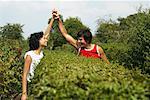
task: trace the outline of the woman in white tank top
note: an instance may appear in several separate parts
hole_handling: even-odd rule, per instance
[[[36,67],[40,62],[43,57],[43,53],[42,48],[44,48],[46,45],[47,47],[47,45],[49,34],[51,30],[54,19],[54,18],[53,16],[45,32],[39,32],[32,34],[31,35],[29,39],[29,44],[30,50],[27,52],[26,53],[24,57],[25,61],[24,66],[22,80],[22,95],[21,100],[26,100],[27,98],[27,81],[30,82],[34,75],[34,70],[35,72]]]

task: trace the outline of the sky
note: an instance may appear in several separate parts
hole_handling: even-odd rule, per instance
[[[110,18],[113,20],[117,20],[117,18],[122,17],[126,17],[129,15],[137,13],[138,8],[142,5],[143,10],[144,9],[149,9],[150,7],[150,0],[0,0],[0,26],[4,26],[8,23],[18,23],[25,26],[23,26],[23,31],[24,31],[23,35],[25,38],[29,37],[31,33],[38,32],[43,30],[46,28],[48,20],[51,16],[51,12],[54,8],[58,9],[61,15],[63,15],[64,20],[70,17],[78,17],[83,23],[85,25],[90,28],[92,33],[95,34],[96,30],[98,26],[98,19],[100,19],[109,20]]]

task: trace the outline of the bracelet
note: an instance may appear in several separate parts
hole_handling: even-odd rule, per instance
[[[26,92],[25,92],[21,94],[26,94]]]

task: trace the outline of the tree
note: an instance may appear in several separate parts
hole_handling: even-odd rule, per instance
[[[118,41],[119,38],[120,40],[120,34],[119,30],[118,23],[115,22],[110,19],[109,21],[101,20],[100,19],[98,23],[98,27],[97,31],[96,36],[99,40],[100,42],[105,43],[111,43],[112,41],[115,42],[113,41]]]
[[[110,58],[111,58],[116,61],[129,67],[138,67],[149,73],[150,71],[150,56],[149,58],[150,52],[150,10],[145,11],[141,11],[141,9],[139,12],[128,16],[125,18],[118,18],[118,23],[106,22],[99,23],[99,26],[97,30],[97,36],[104,44],[107,43],[107,48],[105,48],[110,54]],[[117,33],[119,34],[116,34]]]
[[[0,37],[4,38],[11,39],[23,40],[23,35],[22,37],[23,30],[22,29],[23,25],[17,24],[12,24],[8,23],[10,24],[5,25],[2,27],[0,27]]]
[[[84,25],[78,17],[72,18],[74,17],[69,17],[69,18],[65,20],[64,24],[66,29],[68,33],[69,34],[75,38],[76,39],[78,31],[80,31],[82,29],[88,29],[86,28],[90,29],[88,27]]]
[[[136,14],[135,17],[134,22],[135,24],[134,29],[136,29],[136,31],[134,31],[135,35],[132,35],[134,36],[130,39],[131,43],[130,43],[132,47],[131,55],[133,60],[132,61],[133,65],[136,66],[140,67],[140,68],[149,73],[150,73],[150,55],[149,57],[150,53],[150,13],[148,10],[147,12],[145,11],[146,12]]]

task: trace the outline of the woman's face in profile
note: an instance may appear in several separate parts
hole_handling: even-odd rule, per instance
[[[46,47],[47,45],[48,40],[43,34],[43,36],[40,40],[40,44],[42,47]]]

